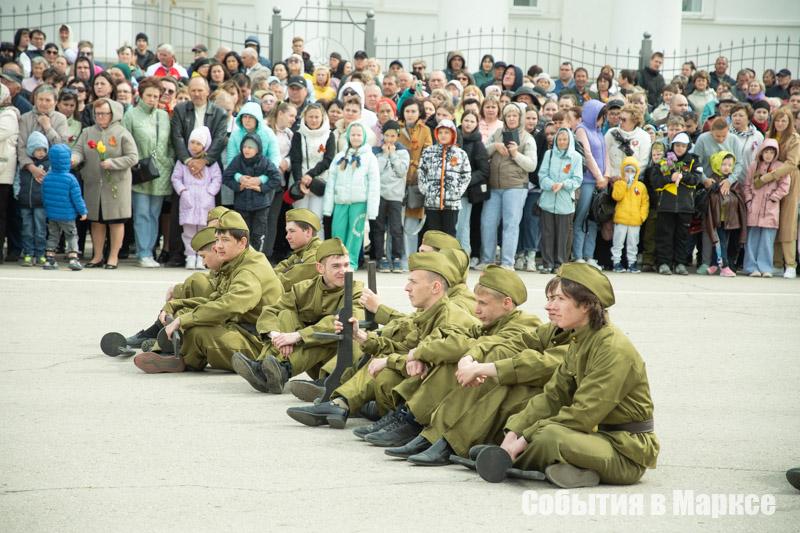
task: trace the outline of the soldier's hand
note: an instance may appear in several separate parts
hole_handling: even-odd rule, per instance
[[[526,440],[522,437],[513,432],[508,432],[505,437],[501,446],[511,457],[513,461],[524,451],[528,444]]]
[[[167,316],[166,312],[162,310],[159,314],[158,318],[159,322],[163,325],[166,325],[167,321],[166,323]]]
[[[272,339],[273,344],[278,348],[293,345],[300,341],[301,337],[299,333],[295,332],[289,333],[281,333]]]
[[[412,361],[416,360],[414,358],[415,348],[410,350],[409,351],[407,357],[407,361]]]
[[[368,367],[368,372],[373,378],[377,376],[378,373],[387,367],[388,362],[388,358],[374,358],[369,362]]]
[[[407,374],[411,377],[417,377],[424,378],[428,371],[428,369],[424,362],[412,360],[406,362],[406,370]]]
[[[359,303],[367,310],[373,313],[377,312],[377,310],[380,305],[380,299],[378,295],[368,288],[364,287],[362,291],[362,294],[359,299]]]
[[[460,363],[455,375],[458,382],[462,387],[477,387],[484,383],[486,379],[482,371],[482,364],[473,361],[471,364],[461,367]]]
[[[166,300],[167,302],[173,299],[173,286],[170,286],[167,291],[166,294]],[[160,320],[160,316],[159,314],[159,318]]]
[[[457,366],[458,369],[465,368],[471,364],[474,360],[471,355],[463,355],[459,360]]]
[[[172,339],[172,336],[175,331],[179,329],[180,325],[180,318],[177,318],[171,322],[166,326],[165,331],[166,334],[169,339]]]
[[[335,315],[334,318],[334,324],[333,322],[334,328],[334,333],[338,334],[342,332],[343,328],[343,324],[339,320],[338,315]]]
[[[289,357],[293,352],[294,346],[293,344],[288,344],[290,345],[286,345],[279,348],[280,353],[285,357]]]

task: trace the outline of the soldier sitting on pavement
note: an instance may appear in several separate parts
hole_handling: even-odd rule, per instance
[[[294,208],[286,212],[286,239],[292,251],[291,255],[276,265],[274,269],[283,286],[284,291],[289,291],[295,283],[316,277],[318,273],[316,269],[316,251],[322,241],[316,236],[320,229],[320,221],[317,215],[308,209]]]
[[[336,428],[343,428],[351,412],[356,413],[366,402],[375,398],[378,388],[388,392],[404,377],[398,372],[399,380],[394,378],[394,372],[379,372],[379,368],[386,365],[382,360],[399,361],[411,350],[438,339],[444,339],[453,334],[463,335],[476,322],[474,318],[448,298],[447,292],[451,284],[461,279],[461,274],[453,262],[440,252],[413,253],[409,259],[410,274],[405,288],[411,304],[417,311],[410,316],[393,319],[380,334],[374,331],[368,332],[359,329],[354,319],[354,338],[365,352],[373,357],[370,363],[360,368],[352,378],[338,387],[332,394],[333,401],[313,406],[290,409],[287,414],[302,423],[312,426],[328,424]],[[375,378],[375,374],[391,377],[387,384]]]
[[[653,429],[653,408],[645,365],[641,357],[625,334],[609,322],[607,310],[615,301],[613,289],[607,277],[589,264],[570,263],[562,266],[557,273],[560,285],[554,290],[551,304],[553,320],[562,329],[573,330],[567,355],[541,393],[532,398],[522,411],[510,417],[505,424],[506,435],[501,446],[487,446],[474,451],[476,469],[483,479],[494,483],[505,479],[510,468],[543,472],[549,481],[562,488],[594,486],[601,482],[623,485],[636,483],[648,468],[655,468],[660,445]]]
[[[280,394],[290,377],[306,372],[315,377],[321,366],[336,356],[337,342],[333,340],[315,338],[314,333],[334,333],[334,316],[343,306],[345,274],[350,269],[349,253],[339,238],[333,238],[322,242],[316,250],[316,268],[318,275],[313,278],[296,283],[278,300],[271,305],[265,306],[257,322],[257,330],[266,343],[255,362],[245,354],[233,354],[233,369],[258,391]],[[363,318],[363,310],[358,302],[363,285],[359,282],[353,282],[353,312],[355,317]],[[358,360],[354,353],[354,361]]]
[[[229,211],[220,217],[216,233],[215,251],[223,262],[218,274],[216,287],[209,296],[169,301],[164,307],[160,319],[166,326],[166,334],[170,339],[175,331],[180,331],[183,338],[180,354],[164,355],[152,352],[143,352],[134,357],[134,364],[146,373],[181,372],[187,369],[202,370],[208,365],[218,369],[232,370],[230,358],[235,351],[254,357],[258,354],[261,344],[256,334],[255,323],[263,307],[279,298],[283,292],[280,282],[263,254],[249,247],[249,232],[242,216],[234,211]],[[176,317],[166,325],[168,314]]]
[[[209,211],[207,221],[208,226],[202,231],[203,235],[198,238],[193,238],[190,245],[202,259],[207,271],[196,272],[187,277],[185,281],[168,288],[165,301],[168,302],[173,299],[193,298],[199,296],[206,297],[212,293],[215,286],[217,273],[221,265],[221,261],[213,250],[213,246],[216,241],[214,228],[217,226],[219,217],[229,210],[221,205]],[[143,347],[143,351],[149,351],[163,325],[157,319],[153,324],[126,339],[126,344],[133,348]]]

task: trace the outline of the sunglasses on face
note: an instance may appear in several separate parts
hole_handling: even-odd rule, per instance
[[[58,50],[50,49],[49,50],[45,50],[45,54],[53,55],[57,55],[58,54]]]
[[[172,89],[165,89],[163,90],[164,94],[175,94],[176,92],[176,90]]]

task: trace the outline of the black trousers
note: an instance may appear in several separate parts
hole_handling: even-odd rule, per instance
[[[657,217],[656,236],[656,248],[657,266],[665,264],[671,267],[680,264],[686,265],[689,230],[692,215],[688,213],[677,213],[659,212]]]
[[[391,237],[391,253],[390,258],[399,260],[403,256],[404,248],[404,235],[402,217],[402,201],[391,201],[380,198],[379,213],[377,218],[371,222],[370,237],[371,243],[371,258],[374,260],[380,260],[387,256],[385,248],[385,237],[387,229]]]
[[[4,258],[4,249],[6,234],[8,213],[12,194],[12,184],[0,184],[0,263],[2,263]]]
[[[269,213],[271,209],[269,206],[264,208],[248,211],[239,211],[243,218],[247,224],[250,234],[250,245],[259,252],[263,252],[266,238]]]
[[[442,210],[425,208],[426,218],[426,222],[422,234],[427,231],[434,230],[438,230],[456,237],[456,228],[459,210],[449,209]]]
[[[569,260],[569,247],[571,243],[571,237],[573,229],[573,213],[561,215],[552,213],[542,210],[540,216],[541,238],[540,250],[542,255],[542,263],[544,268],[550,269],[557,268]]]

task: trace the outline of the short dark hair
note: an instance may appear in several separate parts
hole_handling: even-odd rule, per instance
[[[290,221],[292,222],[298,226],[302,231],[306,231],[310,230],[312,231],[312,235],[317,235],[317,231],[308,223],[303,221],[294,220],[296,221]]]
[[[579,307],[583,307],[588,311],[589,325],[593,330],[597,330],[609,323],[609,319],[607,311],[602,305],[598,297],[585,286],[581,284],[568,279],[558,278],[560,282],[560,287],[563,294],[573,300]]]
[[[753,113],[753,109],[749,104],[745,103],[736,103],[731,109],[730,116],[739,111],[743,111],[747,114],[748,120],[752,119]]]
[[[664,58],[664,54],[662,52],[658,51],[657,51],[652,54],[651,53],[650,59],[657,58],[655,57],[659,57],[662,59]]]
[[[215,234],[220,235],[228,234],[236,240],[239,241],[243,238],[247,238],[249,244],[250,237],[250,233],[248,230],[238,229],[216,229]]]
[[[622,69],[620,73],[621,78],[631,83],[635,84],[637,76],[636,71],[631,69]]]
[[[163,78],[151,76],[143,79],[139,82],[138,87],[138,94],[142,95],[146,89],[156,89],[160,94],[164,93],[160,83]]]

